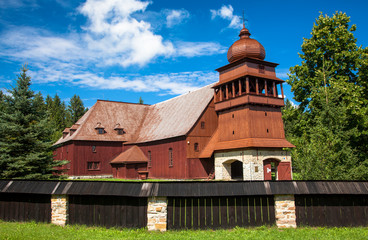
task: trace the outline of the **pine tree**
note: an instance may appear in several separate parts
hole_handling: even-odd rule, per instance
[[[292,151],[295,170],[301,179],[368,179],[368,152],[367,141],[368,131],[367,107],[368,101],[366,93],[367,82],[364,71],[367,67],[367,48],[358,47],[353,33],[356,29],[355,25],[349,26],[350,18],[344,13],[337,12],[331,17],[320,15],[313,27],[311,39],[304,39],[302,46],[303,53],[298,55],[302,58],[302,63],[290,69],[291,73],[288,82],[292,87],[296,101],[301,102],[298,109],[284,108],[284,116],[287,138],[298,147]]]
[[[139,103],[138,101],[139,104],[144,104],[144,102],[141,96],[139,99]]]
[[[57,141],[61,136],[62,135],[62,131],[67,127],[67,114],[65,103],[64,101],[61,101],[60,97],[56,94],[53,98],[48,95],[46,98],[46,102],[45,104],[47,111],[50,125],[50,129],[52,129],[52,138],[53,142]]]
[[[75,94],[70,100],[70,102],[68,108],[68,125],[70,126],[78,121],[86,112],[87,111],[85,107],[84,106],[83,102],[79,96]]]
[[[53,155],[51,147],[52,143],[50,137],[51,130],[48,127],[48,119],[42,106],[43,100],[40,94],[35,94],[30,88],[31,84],[31,80],[27,73],[27,68],[23,66],[17,80],[16,85],[13,89],[9,90],[10,96],[4,96],[4,110],[0,114],[0,177],[5,178],[21,178],[44,179],[52,177],[55,171],[55,167],[66,163],[62,162],[54,162]]]

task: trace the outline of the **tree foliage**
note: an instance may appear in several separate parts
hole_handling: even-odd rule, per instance
[[[39,179],[50,178],[55,171],[55,167],[62,163],[54,161],[51,147],[52,143],[50,136],[52,131],[49,127],[47,115],[42,96],[33,92],[30,88],[31,80],[27,73],[27,68],[23,67],[19,75],[14,88],[8,91],[11,95],[3,95],[3,110],[0,114],[0,177],[5,178],[28,178]]]
[[[144,101],[140,95],[138,103],[140,104],[144,104]]]
[[[67,110],[68,112],[68,125],[70,126],[78,121],[80,117],[81,117],[85,114],[87,110],[84,106],[83,102],[79,96],[78,95],[74,95],[70,100],[70,102]]]
[[[350,19],[345,13],[337,12],[332,17],[320,15],[313,26],[311,38],[303,40],[301,57],[302,63],[290,69],[291,74],[288,82],[292,87],[294,94],[294,99],[301,104],[296,108],[287,103],[283,111],[286,133],[289,140],[297,146],[292,152],[296,175],[303,179],[368,179],[368,149],[367,145],[368,127],[368,98],[367,71],[368,61],[367,48],[358,47],[353,33],[356,29],[355,25],[349,27]]]

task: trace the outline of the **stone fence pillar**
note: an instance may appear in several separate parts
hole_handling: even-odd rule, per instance
[[[51,223],[56,225],[65,226],[68,218],[68,196],[66,195],[51,195]]]
[[[278,228],[295,228],[297,227],[296,223],[295,202],[294,195],[276,195],[274,196],[275,202],[275,208],[276,224]]]
[[[148,199],[147,214],[147,227],[149,231],[153,231],[157,230],[162,231],[166,231],[167,229],[167,208],[168,202],[166,197],[149,197]]]

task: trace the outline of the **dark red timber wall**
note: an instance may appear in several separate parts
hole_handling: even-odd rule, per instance
[[[72,143],[58,148],[55,150],[56,158],[54,159],[63,160],[67,160],[71,162],[64,167],[68,170],[66,173],[71,176],[86,175],[112,175],[112,169],[110,163],[111,160],[120,153],[122,152],[122,142],[113,142],[77,141],[73,141]],[[90,169],[88,169],[88,162],[89,163]]]
[[[148,156],[148,151],[152,152],[151,153],[151,164],[148,164],[148,178],[176,179],[189,179],[188,166],[188,162],[186,156],[186,141],[184,136],[180,137],[147,143],[138,144],[138,145],[146,156]],[[169,165],[169,151],[170,147],[172,150],[172,166]]]
[[[65,173],[70,174],[71,164],[72,160],[73,162],[74,154],[74,144],[73,144],[69,142],[69,143],[62,146],[60,146],[54,150],[54,159],[57,160],[65,160],[69,161],[69,163],[58,168],[58,170],[63,170]]]

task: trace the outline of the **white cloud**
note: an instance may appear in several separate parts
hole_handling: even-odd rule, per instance
[[[170,28],[176,25],[180,24],[186,19],[190,17],[190,13],[186,10],[185,9],[181,9],[179,10],[165,10],[164,12],[166,16],[166,25]]]
[[[226,48],[222,46],[218,43],[210,42],[177,42],[177,55],[181,56],[190,57],[206,55],[211,55],[215,52],[219,53],[223,53],[227,51],[227,48]]]
[[[276,76],[281,79],[285,80],[289,78],[288,74],[290,74],[290,73],[289,69],[276,69]]]
[[[50,83],[57,84],[69,83],[77,86],[96,87],[103,89],[121,89],[151,92],[163,91],[164,94],[178,94],[183,93],[217,80],[217,74],[205,72],[199,72],[156,74],[136,77],[132,75],[104,77],[103,71],[105,66],[119,65],[125,68],[134,65],[142,66],[152,61],[157,57],[173,58],[178,57],[195,57],[205,55],[211,55],[226,52],[226,48],[215,42],[187,42],[183,41],[173,42],[166,40],[160,35],[154,33],[149,22],[133,18],[135,12],[144,12],[150,2],[142,2],[135,0],[125,0],[123,5],[120,0],[87,0],[87,2],[79,7],[78,11],[87,17],[88,22],[80,33],[74,32],[62,35],[57,35],[48,31],[31,27],[9,26],[7,30],[3,31],[0,36],[0,58],[22,63],[26,62],[30,63],[33,71],[30,71],[33,81],[41,83]],[[93,73],[88,69],[94,69]],[[181,12],[180,16],[185,16]]]
[[[242,24],[240,16],[234,15],[233,12],[234,10],[232,6],[230,5],[227,6],[223,5],[220,9],[216,10],[210,10],[211,14],[211,19],[216,19],[214,18],[219,17],[223,19],[231,21],[230,22],[230,25],[229,23],[228,28],[231,28],[238,29],[242,28]]]
[[[70,84],[81,87],[87,87],[101,89],[122,89],[127,91],[142,92],[160,92],[160,94],[183,94],[214,82],[217,80],[218,76],[216,72],[205,72],[201,71],[187,72],[156,74],[147,75],[131,74],[120,76],[112,76],[105,78],[102,73],[100,74],[91,72],[86,70],[82,70],[75,66],[69,64],[57,65],[51,63],[49,67],[39,66],[37,71],[28,71],[33,80],[38,83],[52,82],[60,84]]]
[[[150,2],[142,2],[134,0],[125,0],[123,5],[119,0],[89,0],[79,8],[79,11],[89,19],[89,25],[84,28],[87,32],[85,39],[89,48],[101,53],[104,55],[107,64],[114,64],[118,63],[125,67],[136,64],[143,65],[151,61],[154,57],[162,55],[167,56],[174,53],[174,48],[171,42],[163,41],[162,36],[153,34],[149,23],[142,21],[138,21],[131,16],[135,12],[142,11],[143,13]]]

